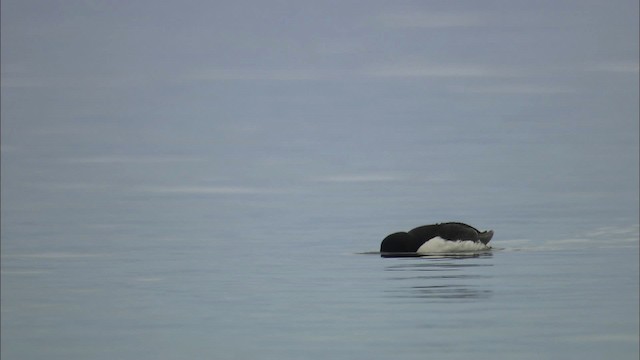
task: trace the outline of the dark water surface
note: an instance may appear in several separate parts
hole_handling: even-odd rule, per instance
[[[237,232],[242,226],[224,222],[150,223],[138,221],[79,226],[45,236],[43,225],[14,226],[3,239],[2,268],[2,359],[425,359],[560,359],[634,359],[638,357],[638,250],[637,227],[603,229],[589,237],[542,240],[501,238],[498,228],[491,252],[453,256],[434,256],[419,258],[382,258],[370,251],[376,249],[384,231],[371,224],[368,231],[337,221],[324,227],[298,223],[274,229],[274,217],[255,217],[246,223],[256,225]],[[380,238],[368,238],[370,230],[381,232]],[[173,225],[182,231],[169,231]]]

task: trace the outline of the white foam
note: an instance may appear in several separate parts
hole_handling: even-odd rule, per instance
[[[488,250],[492,247],[479,242],[467,241],[452,241],[446,240],[440,237],[435,237],[423,244],[416,252],[420,254],[447,253],[475,252]]]

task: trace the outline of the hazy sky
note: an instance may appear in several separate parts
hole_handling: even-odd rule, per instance
[[[3,0],[2,5],[2,208],[7,218],[45,207],[51,193],[95,195],[88,202],[125,192],[150,196],[169,193],[236,196],[297,190],[320,196],[354,185],[371,186],[382,195],[422,188],[425,203],[466,202],[561,204],[577,201],[581,206],[620,210],[637,220],[638,204],[638,0],[466,1],[73,1]]]

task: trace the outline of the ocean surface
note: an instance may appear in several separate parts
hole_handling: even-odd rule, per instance
[[[440,213],[420,211],[419,202],[409,203],[393,214],[394,198],[375,198],[354,188],[341,194],[319,189],[309,192],[208,191],[140,192],[117,192],[108,200],[93,203],[90,189],[74,188],[48,193],[41,206],[11,207],[2,214],[2,360],[45,359],[150,359],[519,359],[637,359],[639,354],[639,308],[638,227],[634,213],[601,224],[594,209],[579,210],[534,204],[508,209],[503,203],[479,212],[479,208],[443,206]],[[489,250],[408,258],[381,258],[376,252],[384,235],[420,225],[445,221],[465,221],[476,227],[496,231]]]
[[[337,1],[247,0],[183,1],[1,0],[0,169],[0,360],[572,360],[639,360],[640,144],[638,1],[387,1]],[[489,248],[426,246],[433,251],[423,257],[381,258],[379,244],[388,234],[440,222],[463,222],[481,230],[495,230]]]

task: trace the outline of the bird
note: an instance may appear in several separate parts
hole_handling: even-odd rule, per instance
[[[420,247],[431,240],[438,238],[447,241],[470,241],[487,245],[492,238],[494,233],[493,230],[481,231],[469,225],[459,222],[446,222],[416,227],[408,232],[396,232],[389,235],[382,240],[380,247],[380,253],[415,253],[419,252]]]

